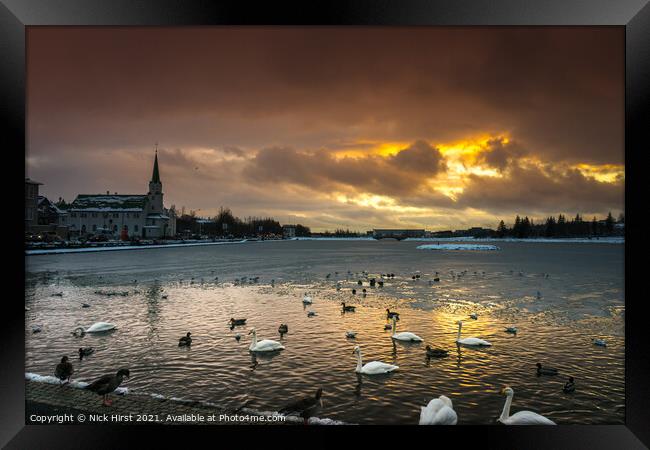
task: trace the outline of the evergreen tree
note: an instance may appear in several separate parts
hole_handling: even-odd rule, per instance
[[[545,226],[544,235],[547,237],[553,237],[555,236],[557,231],[556,228],[556,219],[552,216],[551,216],[547,218]]]
[[[594,216],[592,221],[591,224],[591,234],[595,236],[598,236],[599,234],[599,224],[595,216]]]
[[[614,220],[612,215],[610,211],[605,221],[605,226],[607,234],[612,234],[614,230]]]
[[[502,238],[506,236],[508,231],[506,226],[503,220],[501,220],[497,228],[497,232],[496,230],[497,237]]]

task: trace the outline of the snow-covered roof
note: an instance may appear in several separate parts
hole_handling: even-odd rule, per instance
[[[155,214],[148,214],[147,217],[149,219],[169,219],[169,217],[165,215],[157,213]]]
[[[117,211],[122,212],[143,212],[147,199],[147,195],[93,195],[79,194],[67,210],[72,211],[82,211],[105,212]]]

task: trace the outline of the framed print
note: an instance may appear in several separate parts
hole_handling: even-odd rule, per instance
[[[637,199],[643,166],[635,161],[648,145],[648,6],[644,1],[604,2],[358,2],[254,6],[232,2],[2,2],[4,112],[9,128],[6,153],[25,174],[24,223],[6,243],[23,261],[8,281],[24,298],[24,311],[12,295],[5,300],[12,317],[3,329],[3,444],[10,448],[86,446],[121,447],[130,433],[166,441],[227,434],[236,439],[340,439],[360,432],[372,440],[449,438],[492,448],[645,448],[648,444],[648,353],[644,339],[642,296],[634,291],[644,278],[632,257],[641,256]]]

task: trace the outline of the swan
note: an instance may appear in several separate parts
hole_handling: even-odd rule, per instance
[[[392,322],[392,328],[393,330],[392,339],[402,341],[417,342],[421,342],[424,340],[412,332],[404,332],[396,333],[396,319],[397,318],[393,317]]]
[[[353,354],[357,354],[357,365],[355,371],[359,373],[368,375],[383,374],[389,373],[398,369],[399,366],[389,364],[378,361],[372,361],[363,365],[361,351],[359,346],[354,346]]]
[[[256,329],[252,328],[248,334],[252,334],[253,336],[251,344],[249,350],[253,352],[259,352],[270,351],[281,350],[285,348],[282,344],[276,341],[265,339],[258,342],[257,340]]]
[[[114,324],[106,322],[97,322],[89,327],[89,328],[84,331],[87,333],[92,333],[103,332],[111,330],[116,329],[116,326]]]
[[[457,338],[456,342],[459,344],[471,346],[491,346],[492,344],[485,340],[474,337],[466,338],[461,339],[461,335],[462,321],[458,321],[458,331]]]
[[[553,421],[541,415],[531,411],[520,411],[510,416],[510,408],[514,394],[513,388],[506,386],[501,389],[501,394],[507,396],[501,416],[496,420],[506,425],[556,425]]]
[[[421,411],[419,425],[457,425],[457,415],[453,408],[452,401],[447,397],[442,394],[439,398],[435,398],[430,401],[426,407],[421,407]]]

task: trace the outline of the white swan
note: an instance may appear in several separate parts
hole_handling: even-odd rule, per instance
[[[302,301],[304,305],[305,304],[312,304],[312,297],[306,294],[305,294]]]
[[[421,407],[421,411],[419,425],[457,425],[457,415],[453,408],[452,401],[447,397],[442,394],[439,398],[435,398],[430,401],[426,407]]]
[[[396,318],[397,317],[393,316],[392,321],[392,328],[393,332],[391,337],[395,340],[405,341],[412,342],[421,342],[424,340],[412,332],[404,332],[396,333]]]
[[[87,333],[103,332],[111,330],[116,329],[116,327],[114,324],[106,322],[97,322],[89,327],[89,328],[84,331]]]
[[[466,338],[461,339],[461,335],[462,321],[458,321],[458,331],[456,343],[469,346],[491,346],[492,344],[485,340],[474,337]]]
[[[276,341],[272,340],[265,339],[258,342],[255,327],[248,332],[253,335],[252,341],[249,350],[253,352],[259,352],[270,351],[281,350],[285,348],[282,344]]]
[[[501,416],[496,420],[507,425],[556,425],[553,421],[539,414],[529,411],[520,411],[510,416],[509,414],[514,392],[512,388],[505,386],[501,391],[502,394],[507,396],[505,404]]]
[[[359,373],[368,375],[383,374],[389,373],[398,369],[399,366],[389,364],[378,361],[372,361],[363,365],[362,360],[361,351],[359,346],[355,346],[353,353],[357,355],[357,365],[355,371]]]

